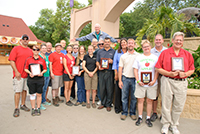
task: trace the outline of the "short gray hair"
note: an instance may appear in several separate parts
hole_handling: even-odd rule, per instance
[[[185,35],[183,32],[176,32],[175,34],[174,32],[173,39],[174,40],[176,36],[183,36],[183,40]]]
[[[147,43],[147,44],[151,45],[149,41],[147,40],[143,40],[141,44],[142,48],[143,46],[143,45]]]

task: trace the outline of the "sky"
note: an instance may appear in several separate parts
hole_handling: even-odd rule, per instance
[[[35,25],[35,23],[38,19],[40,17],[40,13],[41,9],[45,9],[46,8],[54,10],[55,13],[57,7],[56,6],[56,1],[58,0],[0,0],[0,6],[1,4],[0,10],[0,14],[3,15],[20,18],[22,18],[25,23],[29,26],[31,25]],[[123,12],[128,12],[133,9],[134,4],[140,0],[136,0]],[[88,4],[88,0],[78,0],[79,3],[82,3],[86,5]]]

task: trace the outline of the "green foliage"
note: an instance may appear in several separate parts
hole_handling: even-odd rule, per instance
[[[162,34],[164,38],[166,34],[170,34],[170,42],[172,38],[172,37],[175,32],[180,31],[184,32],[188,31],[196,33],[198,35],[200,35],[200,29],[197,28],[195,24],[182,21],[180,20],[182,20],[184,16],[181,14],[182,15],[177,15],[177,14],[173,12],[172,8],[164,6],[160,6],[162,7],[157,8],[154,13],[155,17],[154,19],[147,19],[143,27],[136,35],[138,36],[137,38],[137,42],[140,44],[141,41],[143,36],[146,35],[148,40],[153,41],[156,34]]]
[[[82,30],[80,33],[79,37],[85,36],[86,35],[90,33],[91,33],[91,23],[88,23]],[[85,46],[87,48],[90,44],[91,46],[91,43],[88,39],[87,41],[80,41],[79,44]]]
[[[187,78],[188,82],[188,88],[193,89],[200,89],[200,82],[199,78]]]

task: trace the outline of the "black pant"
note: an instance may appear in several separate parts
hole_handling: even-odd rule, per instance
[[[73,84],[71,90],[71,97],[75,99],[75,80],[74,78]]]
[[[122,89],[120,89],[118,84],[119,82],[120,81],[116,81],[115,88],[115,111],[116,111],[120,112],[122,108],[121,93],[122,95],[121,90]]]
[[[101,102],[104,107],[111,107],[111,106],[113,99],[113,95],[114,79],[114,71],[112,70],[102,70],[104,71],[99,71],[99,86],[100,90]]]

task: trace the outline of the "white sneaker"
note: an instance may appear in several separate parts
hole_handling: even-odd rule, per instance
[[[180,133],[176,126],[172,126],[174,127],[170,127],[170,132],[171,130],[172,134],[180,134]]]
[[[166,126],[163,126],[161,130],[161,134],[168,134],[168,129],[170,129]]]
[[[97,103],[97,105],[101,105],[101,101],[99,100]]]

